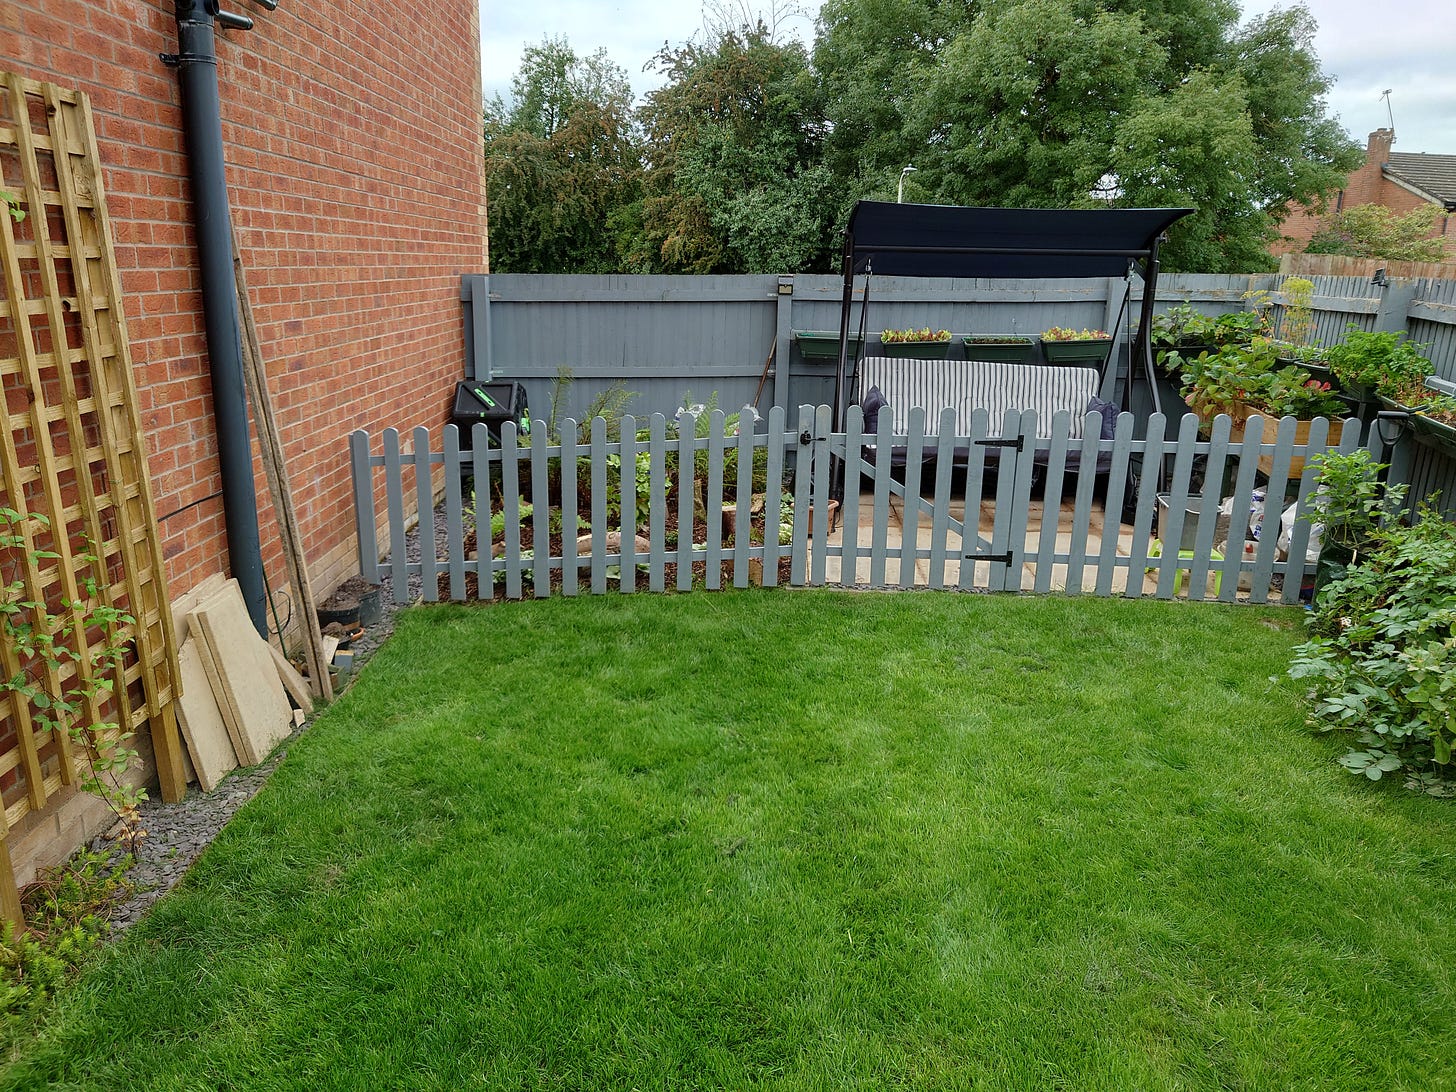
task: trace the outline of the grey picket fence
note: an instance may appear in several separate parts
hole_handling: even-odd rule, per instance
[[[1309,458],[1331,448],[1353,451],[1364,439],[1359,421],[1313,421],[1299,438],[1297,421],[1251,419],[1240,434],[1223,415],[1202,435],[1196,418],[1155,415],[1139,430],[1131,413],[1120,414],[1112,438],[1100,438],[1100,415],[1089,414],[1078,435],[1065,411],[1043,426],[1032,411],[1010,411],[998,421],[977,410],[961,434],[952,409],[929,423],[924,409],[912,409],[905,434],[892,433],[889,414],[868,434],[858,407],[852,407],[845,432],[833,432],[829,407],[800,406],[793,428],[781,406],[754,426],[733,430],[722,412],[671,421],[655,413],[643,429],[628,415],[616,440],[601,417],[590,422],[582,443],[574,420],[563,423],[564,442],[551,442],[541,421],[523,436],[507,423],[497,445],[479,424],[466,450],[454,425],[441,432],[385,430],[378,442],[361,430],[350,437],[358,541],[364,579],[390,584],[397,600],[410,601],[412,578],[425,602],[779,585],[949,589],[1294,603],[1314,567],[1306,559],[1311,521],[1295,518],[1285,552],[1278,544],[1279,515],[1291,503],[1301,515],[1310,509],[1317,467]],[[407,558],[409,512],[419,512],[419,559]],[[1262,494],[1267,515],[1257,532],[1246,525]],[[837,520],[832,501],[836,479],[849,483]],[[1236,514],[1225,526],[1213,515],[1224,500]],[[753,507],[755,471],[761,482],[762,512]],[[903,452],[900,468],[874,454]]]

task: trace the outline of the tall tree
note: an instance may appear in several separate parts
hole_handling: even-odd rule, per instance
[[[844,189],[865,197],[883,190],[904,164],[916,164],[910,191],[916,199],[1011,206],[1194,205],[1200,213],[1176,226],[1165,256],[1170,267],[1214,272],[1255,268],[1268,263],[1267,246],[1292,202],[1315,203],[1359,163],[1359,150],[1326,115],[1327,86],[1312,45],[1314,22],[1302,6],[1268,14],[1241,28],[1229,0],[830,0],[823,7],[815,56],[832,105],[829,161]]]
[[[599,273],[616,272],[620,264],[608,222],[639,198],[641,179],[641,142],[632,112],[632,95],[625,71],[608,60],[604,49],[580,59],[563,40],[549,40],[526,50],[507,103],[498,96],[488,104],[485,143],[492,268],[498,272]]]
[[[830,249],[832,177],[821,161],[825,129],[821,96],[802,45],[775,42],[770,29],[762,21],[749,28],[724,31],[703,46],[692,42],[663,50],[655,60],[667,83],[649,94],[640,114],[646,137],[648,169],[643,203],[631,219],[632,234],[620,243],[633,269],[654,272],[790,272],[826,268]]]

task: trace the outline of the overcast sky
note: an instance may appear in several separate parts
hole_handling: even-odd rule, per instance
[[[1389,87],[1399,151],[1456,154],[1456,2],[1450,0],[1308,0],[1320,28],[1315,45],[1326,73],[1336,78],[1329,105],[1351,135],[1363,145],[1370,130],[1388,125],[1387,107],[1380,94]],[[514,4],[482,2],[483,53],[486,94],[507,94],[524,47],[548,37],[565,37],[580,55],[604,46],[611,60],[626,69],[638,95],[661,82],[642,68],[665,42],[680,44],[701,28],[700,6],[692,0],[547,0]],[[1272,0],[1243,0],[1246,16],[1284,5]],[[808,20],[797,20],[788,27],[806,41],[814,31]],[[801,6],[817,12],[820,0],[807,0]]]

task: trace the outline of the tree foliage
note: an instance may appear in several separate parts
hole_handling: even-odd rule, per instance
[[[556,144],[501,145],[492,159],[492,243],[503,215],[526,228],[510,260],[541,268],[615,268],[646,272],[794,272],[832,269],[839,231],[856,199],[893,199],[904,166],[915,166],[904,187],[907,201],[1028,207],[1193,207],[1198,212],[1175,226],[1164,256],[1167,268],[1211,272],[1248,271],[1269,265],[1268,245],[1293,204],[1317,206],[1361,160],[1360,150],[1325,112],[1328,84],[1313,48],[1314,21],[1303,6],[1271,11],[1240,26],[1235,0],[824,0],[812,53],[774,32],[794,2],[774,3],[765,22],[750,0],[714,0],[699,39],[663,48],[654,61],[664,82],[629,116],[615,70],[600,52],[582,61],[561,41],[528,50],[509,105],[494,101],[489,129]],[[505,214],[497,203],[496,178],[553,194]],[[598,108],[598,133],[615,151],[582,157],[581,141],[598,148],[571,121],[586,103]],[[635,150],[641,183],[627,162]],[[600,176],[608,159],[620,173]],[[567,225],[590,228],[579,240]]]
[[[527,48],[508,104],[497,96],[487,108],[485,146],[492,268],[500,272],[614,273],[620,265],[613,238],[602,226],[638,197],[641,181],[641,149],[626,72],[608,61],[604,49],[581,59],[561,40]]]
[[[1370,204],[1351,207],[1332,218],[1328,227],[1316,234],[1307,247],[1308,253],[1423,262],[1439,262],[1446,257],[1445,240],[1430,235],[1444,210],[1434,204],[1425,204],[1400,217],[1385,206]]]

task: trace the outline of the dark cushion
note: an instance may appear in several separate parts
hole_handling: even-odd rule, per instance
[[[1117,404],[1094,395],[1089,401],[1087,407],[1087,412],[1098,412],[1102,418],[1100,438],[1105,440],[1114,438],[1116,423],[1120,411]]]
[[[879,412],[889,404],[878,387],[873,385],[861,401],[864,423],[864,432],[871,434],[878,432]]]

